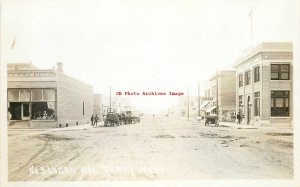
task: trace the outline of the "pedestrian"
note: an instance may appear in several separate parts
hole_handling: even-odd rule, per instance
[[[237,123],[240,124],[241,122],[241,116],[239,112],[238,111],[237,118]]]
[[[98,118],[97,114],[96,114],[94,122],[94,125],[95,123],[97,127]]]
[[[92,113],[91,120],[91,125],[94,126],[94,117]]]

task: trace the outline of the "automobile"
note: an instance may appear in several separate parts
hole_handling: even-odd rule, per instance
[[[215,124],[215,126],[219,126],[219,119],[217,115],[208,115],[210,116],[206,116],[205,119],[205,126],[210,126],[210,124]]]
[[[119,126],[119,118],[117,114],[118,113],[112,112],[108,112],[105,118],[104,122],[104,126],[108,126],[108,125],[112,126],[117,125]]]

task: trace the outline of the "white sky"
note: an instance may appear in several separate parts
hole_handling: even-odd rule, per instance
[[[59,61],[64,63],[64,73],[93,85],[95,93],[102,93],[109,94],[109,85],[112,85],[113,91],[141,91],[186,92],[188,88],[191,95],[197,95],[197,81],[201,82],[203,88],[204,82],[218,69],[231,69],[233,64],[243,51],[251,45],[250,22],[249,12],[252,3],[253,11],[253,44],[265,41],[293,41],[295,28],[293,24],[295,11],[293,0],[259,0],[255,1],[245,0],[162,0],[112,0],[108,1],[66,0],[7,0],[2,3],[2,33],[4,39],[1,46],[4,50],[3,60],[8,63],[25,62],[31,62],[39,68],[51,68]],[[175,103],[177,97],[172,96],[140,96],[131,98],[132,103],[145,112],[151,112],[163,110],[168,106]],[[10,48],[15,36],[15,48]]]

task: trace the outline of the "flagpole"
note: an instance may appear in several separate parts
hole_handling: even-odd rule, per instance
[[[251,0],[251,4],[250,13],[249,12],[250,16],[250,25],[251,39],[251,47],[253,44],[253,18],[252,13],[253,9],[252,11],[253,7],[253,1]]]

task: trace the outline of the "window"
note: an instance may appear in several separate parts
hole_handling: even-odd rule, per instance
[[[290,65],[288,64],[271,64],[271,80],[289,80],[290,78]]]
[[[271,116],[289,116],[289,91],[271,91]]]
[[[19,99],[19,90],[8,90],[8,101],[19,101],[20,97]]]
[[[239,87],[242,87],[243,85],[243,74],[239,74],[238,78],[239,82]]]
[[[51,89],[46,89],[44,90],[43,91],[43,100],[48,101],[55,101],[55,90]]]
[[[20,101],[30,101],[30,90],[20,90]]]
[[[254,82],[259,82],[260,80],[260,67],[258,66],[254,68]]]
[[[32,119],[35,120],[53,120],[54,118],[55,105],[54,102],[33,102],[32,105]]]
[[[260,116],[260,92],[254,92],[254,115],[256,116]]]
[[[245,85],[249,85],[251,82],[251,75],[250,70],[246,72],[245,73]]]
[[[33,91],[32,89],[32,96],[31,94],[32,98],[32,101],[42,101],[43,99],[43,90],[38,89],[34,89]]]
[[[35,120],[54,120],[55,118],[55,100],[56,102],[55,94],[55,90],[53,89],[33,89],[31,90],[32,106],[32,119]]]
[[[243,112],[243,95],[240,95],[239,98],[239,110],[241,116]]]
[[[8,101],[13,102],[23,102],[21,101],[25,102],[28,101],[29,103],[30,99],[30,90],[17,90],[11,89],[13,90],[8,90]]]
[[[55,111],[55,90],[53,89],[26,89],[22,90],[14,89],[9,89],[8,92],[8,99],[10,107],[10,109],[12,105],[11,114],[14,115],[11,119],[21,120],[21,114],[25,117],[29,117],[33,120],[50,120],[54,119]]]

